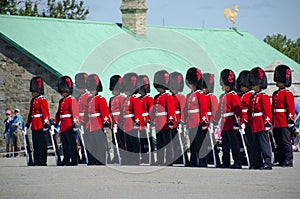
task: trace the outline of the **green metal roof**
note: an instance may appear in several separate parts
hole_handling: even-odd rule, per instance
[[[88,73],[95,73],[100,75],[105,88],[108,88],[108,79],[113,74],[123,74],[129,71],[134,71],[140,74],[148,74],[151,80],[154,72],[161,69],[176,70],[180,72],[185,73],[188,67],[193,65],[198,66],[205,72],[213,72],[218,76],[220,71],[225,68],[229,68],[238,73],[242,70],[250,69],[256,66],[266,67],[276,60],[279,60],[293,68],[296,74],[300,76],[300,65],[281,53],[256,38],[248,32],[239,30],[179,28],[177,27],[157,27],[151,26],[147,27],[147,36],[141,37],[135,37],[125,30],[113,23],[103,23],[83,21],[47,18],[24,17],[18,16],[0,15],[0,37],[4,39],[37,62],[58,76],[67,75],[74,77],[77,72],[84,71]],[[104,91],[104,95],[109,95],[108,91]]]

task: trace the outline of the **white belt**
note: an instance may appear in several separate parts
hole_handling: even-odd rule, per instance
[[[263,112],[256,112],[258,113],[254,113],[253,112],[252,117],[263,116]]]
[[[149,113],[142,113],[143,118],[144,117],[149,115]]]
[[[188,110],[188,113],[197,113],[201,111],[198,109],[191,109],[193,110]]]
[[[37,114],[30,116],[33,118],[37,118],[43,116],[42,114]]]
[[[61,120],[63,118],[67,118],[72,116],[72,114],[62,114],[64,115],[60,115]]]
[[[287,112],[287,110],[286,109],[274,109],[275,114],[276,113],[281,112],[285,113],[283,112]]]
[[[120,112],[112,112],[111,115],[113,116],[120,115]]]
[[[123,118],[129,118],[134,117],[134,114],[126,114],[128,115],[124,115]]]
[[[154,114],[156,115],[154,116],[166,116],[167,114],[167,112],[159,112]]]
[[[243,114],[244,113],[248,112],[248,109],[242,109]]]
[[[230,113],[226,113],[222,114],[222,117],[225,117],[223,118],[227,117],[235,115],[234,114],[234,112],[228,112]]]
[[[95,114],[90,114],[89,117],[91,118],[92,117],[96,117],[101,115],[101,113],[93,113]]]
[[[79,115],[83,117],[84,115],[84,113],[80,113]]]
[[[211,116],[212,114],[212,112],[207,112],[207,115]]]
[[[174,114],[178,114],[182,113],[178,110],[174,112],[176,113]]]

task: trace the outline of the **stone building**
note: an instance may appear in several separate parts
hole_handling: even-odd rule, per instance
[[[165,69],[172,71],[178,71],[184,74],[189,66],[198,66],[205,72],[211,72],[217,75],[215,89],[218,95],[221,91],[218,84],[219,72],[225,68],[232,68],[237,74],[243,70],[258,66],[265,68],[273,68],[279,61],[290,66],[294,72],[294,83],[299,83],[300,65],[289,58],[253,36],[248,31],[232,29],[212,29],[169,27],[146,26],[146,18],[147,6],[145,0],[123,0],[120,8],[123,15],[122,24],[58,19],[17,16],[0,15],[0,120],[4,119],[4,111],[7,107],[11,109],[20,108],[23,116],[27,116],[30,99],[29,84],[30,79],[37,75],[42,76],[45,82],[45,95],[50,104],[51,116],[54,116],[60,96],[57,92],[57,79],[63,75],[68,75],[73,78],[79,72],[95,73],[99,75],[104,86],[103,96],[110,97],[108,89],[108,80],[112,74],[123,74],[127,72],[134,71],[140,74],[148,74],[151,80],[156,70]],[[292,86],[297,95],[295,99],[300,103],[299,86]],[[272,72],[267,75],[272,77]],[[151,95],[155,93],[153,88]],[[0,129],[2,133],[2,124]]]

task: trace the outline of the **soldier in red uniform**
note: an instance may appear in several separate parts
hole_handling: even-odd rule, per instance
[[[153,153],[154,148],[150,126],[151,121],[149,113],[154,103],[154,98],[146,94],[150,93],[150,85],[148,76],[144,75],[139,75],[138,78],[138,84],[139,88],[138,93],[140,94],[139,99],[141,100],[142,110],[142,114],[144,121],[144,123],[148,125],[146,126],[140,130],[140,142],[141,162],[144,163],[149,163],[149,154],[147,154],[149,151],[148,139],[149,137],[151,156],[151,161],[153,161],[154,160]],[[148,133],[148,137],[147,135],[146,133]]]
[[[88,107],[85,116],[87,133],[86,134],[86,144],[89,162],[88,165],[106,165],[106,148],[107,144],[106,137],[104,131],[110,128],[110,119],[109,110],[106,99],[98,94],[98,92],[102,92],[103,90],[102,84],[99,78],[96,74],[90,74],[87,79],[87,89],[90,93],[91,97],[88,102]]]
[[[120,115],[123,109],[123,104],[125,97],[126,96],[121,95],[122,89],[122,77],[119,75],[113,75],[110,79],[110,84],[109,89],[112,93],[113,96],[110,98],[109,103],[109,107],[113,131],[114,131],[114,128],[117,128],[116,138],[117,138],[118,145],[119,149],[124,151],[125,149],[124,144],[125,142],[124,137],[124,133],[121,127],[122,127],[122,120],[120,117]],[[114,157],[112,161],[112,163],[116,163],[117,161],[117,150],[114,150]],[[115,145],[116,144],[114,135],[113,137],[112,135],[112,141]]]
[[[212,124],[213,120],[214,115],[215,116],[218,109],[218,98],[213,94],[214,90],[214,83],[215,75],[213,74],[207,73],[203,73],[202,77],[203,77],[204,82],[203,83],[203,87],[202,91],[203,91],[207,99],[207,103],[208,109],[207,116],[209,124]],[[215,145],[213,146],[215,151],[216,166],[219,167],[220,165],[220,159],[218,153],[218,144],[215,140],[215,138],[214,134],[210,135],[212,136],[213,142],[216,143]],[[208,161],[213,160],[213,155],[212,150],[208,155],[207,157]]]
[[[64,157],[61,166],[67,165],[68,166],[76,166],[78,163],[77,155],[76,142],[75,134],[78,129],[79,121],[79,114],[78,105],[76,99],[72,96],[73,88],[73,84],[71,78],[67,76],[64,76],[59,79],[58,84],[58,91],[63,98],[59,100],[59,106],[53,123],[60,125],[60,137],[62,142]]]
[[[245,131],[245,140],[249,157],[250,167],[251,170],[253,163],[253,134],[252,134],[250,126],[248,125],[249,121],[249,114],[250,110],[249,109],[250,103],[250,99],[254,91],[250,91],[249,78],[249,72],[251,71],[243,70],[239,75],[237,79],[236,87],[238,94],[240,98],[242,111],[242,124]],[[240,148],[243,148],[242,140],[240,139],[239,138]],[[241,153],[242,157],[244,158],[244,153]],[[243,159],[242,162],[244,162]]]
[[[257,169],[272,170],[272,162],[271,158],[272,156],[272,152],[271,147],[269,141],[269,135],[268,131],[271,130],[272,113],[271,108],[271,104],[269,96],[262,89],[266,89],[268,84],[266,76],[264,71],[260,67],[256,67],[250,71],[249,76],[250,85],[254,93],[251,98],[251,101],[249,109],[249,125],[253,134],[253,162],[252,169]]]
[[[33,165],[43,166],[47,166],[47,145],[46,140],[45,133],[49,131],[50,127],[50,123],[49,122],[50,116],[49,112],[48,103],[46,99],[43,95],[44,91],[43,81],[41,77],[35,77],[31,79],[30,86],[30,91],[33,97],[30,103],[30,112],[29,110],[26,126],[28,129],[31,124],[32,135],[32,139],[34,152],[34,163],[28,166],[35,166]]]
[[[144,119],[142,115],[142,107],[140,99],[134,96],[138,91],[138,86],[137,81],[138,75],[135,73],[128,73],[123,76],[123,89],[126,96],[124,102],[122,114],[123,120],[122,125],[123,123],[123,130],[125,134],[125,147],[127,150],[126,156],[124,162],[122,156],[122,164],[138,165],[140,161],[139,152],[139,148],[138,133],[140,130],[145,128]]]
[[[204,142],[205,137],[207,133],[208,126],[208,122],[207,115],[208,109],[207,100],[204,93],[202,92],[203,80],[202,74],[200,69],[193,67],[189,68],[186,74],[186,82],[187,86],[191,89],[191,93],[187,95],[186,100],[185,112],[187,126],[189,130],[189,137],[191,142],[190,149],[191,153],[190,164],[193,167],[207,167],[207,162],[206,155],[208,154],[203,154],[203,151],[200,151],[201,147]]]
[[[75,84],[77,89],[79,93],[79,95],[77,98],[78,105],[79,111],[79,120],[80,124],[83,124],[84,122],[84,115],[86,111],[87,107],[87,102],[89,98],[89,94],[86,89],[86,82],[88,75],[89,74],[83,73],[79,73],[75,75]],[[81,160],[78,152],[78,163],[86,163],[86,159],[85,157],[83,145],[79,135],[77,133],[76,137],[78,149],[81,149],[81,153],[82,157]]]
[[[172,166],[173,162],[172,151],[172,144],[171,129],[176,128],[175,117],[175,109],[174,100],[172,96],[166,93],[169,88],[169,74],[166,70],[162,70],[155,73],[154,77],[154,81],[153,85],[159,93],[154,97],[154,105],[150,113],[150,118],[152,118],[153,123],[155,126],[156,133],[157,151],[157,160],[156,165],[162,166],[163,165],[167,165]],[[166,148],[166,154],[164,153]],[[166,162],[163,161],[166,159]]]
[[[223,164],[220,166],[223,168],[227,168],[240,169],[241,167],[239,148],[238,138],[239,134],[238,130],[240,126],[240,120],[242,116],[242,112],[241,107],[240,100],[237,94],[234,90],[235,86],[235,75],[233,71],[229,69],[225,69],[221,72],[220,81],[220,85],[222,86],[222,90],[226,92],[220,96],[220,101],[218,110],[214,119],[215,123],[221,119],[222,139],[222,147],[223,153],[222,160]],[[230,148],[232,153],[234,164],[230,166]]]
[[[177,127],[182,128],[185,120],[184,113],[186,101],[185,95],[181,94],[182,90],[183,92],[184,84],[184,79],[182,74],[178,72],[174,72],[170,74],[170,81],[169,83],[170,91],[172,94],[174,100],[176,121]],[[181,136],[182,140],[185,137],[180,134],[179,133],[177,128],[173,128],[175,129],[172,129],[172,137],[174,156],[174,163],[183,163],[183,159],[182,155],[183,155],[185,155],[186,164],[188,164],[187,162],[188,158],[187,153],[185,149],[185,147],[180,144],[179,136]],[[181,147],[185,150],[184,154],[182,154],[182,150]],[[184,129],[180,129],[181,131]],[[183,142],[181,143],[184,144]]]
[[[280,166],[287,167],[293,167],[293,153],[289,128],[293,127],[294,123],[294,115],[295,111],[294,104],[294,98],[293,93],[288,90],[287,87],[290,87],[292,82],[292,76],[291,71],[289,67],[285,65],[280,65],[276,67],[274,75],[274,80],[278,89],[278,90],[273,93],[272,100],[273,122],[273,130],[274,136],[277,146],[277,159]]]

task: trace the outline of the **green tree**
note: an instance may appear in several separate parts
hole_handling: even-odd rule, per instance
[[[271,46],[289,57],[298,63],[300,63],[300,38],[299,38],[295,41],[288,38],[284,35],[279,34],[275,35],[271,35],[273,36],[268,35],[262,40]]]
[[[24,1],[16,0],[1,0],[0,5],[0,14],[2,14],[28,16],[44,17],[59,18],[70,19],[85,20],[87,15],[89,14],[89,10],[84,6],[84,1],[82,0],[78,2],[75,0],[48,0],[45,2],[47,0],[22,0]],[[42,11],[40,10],[42,6]]]

